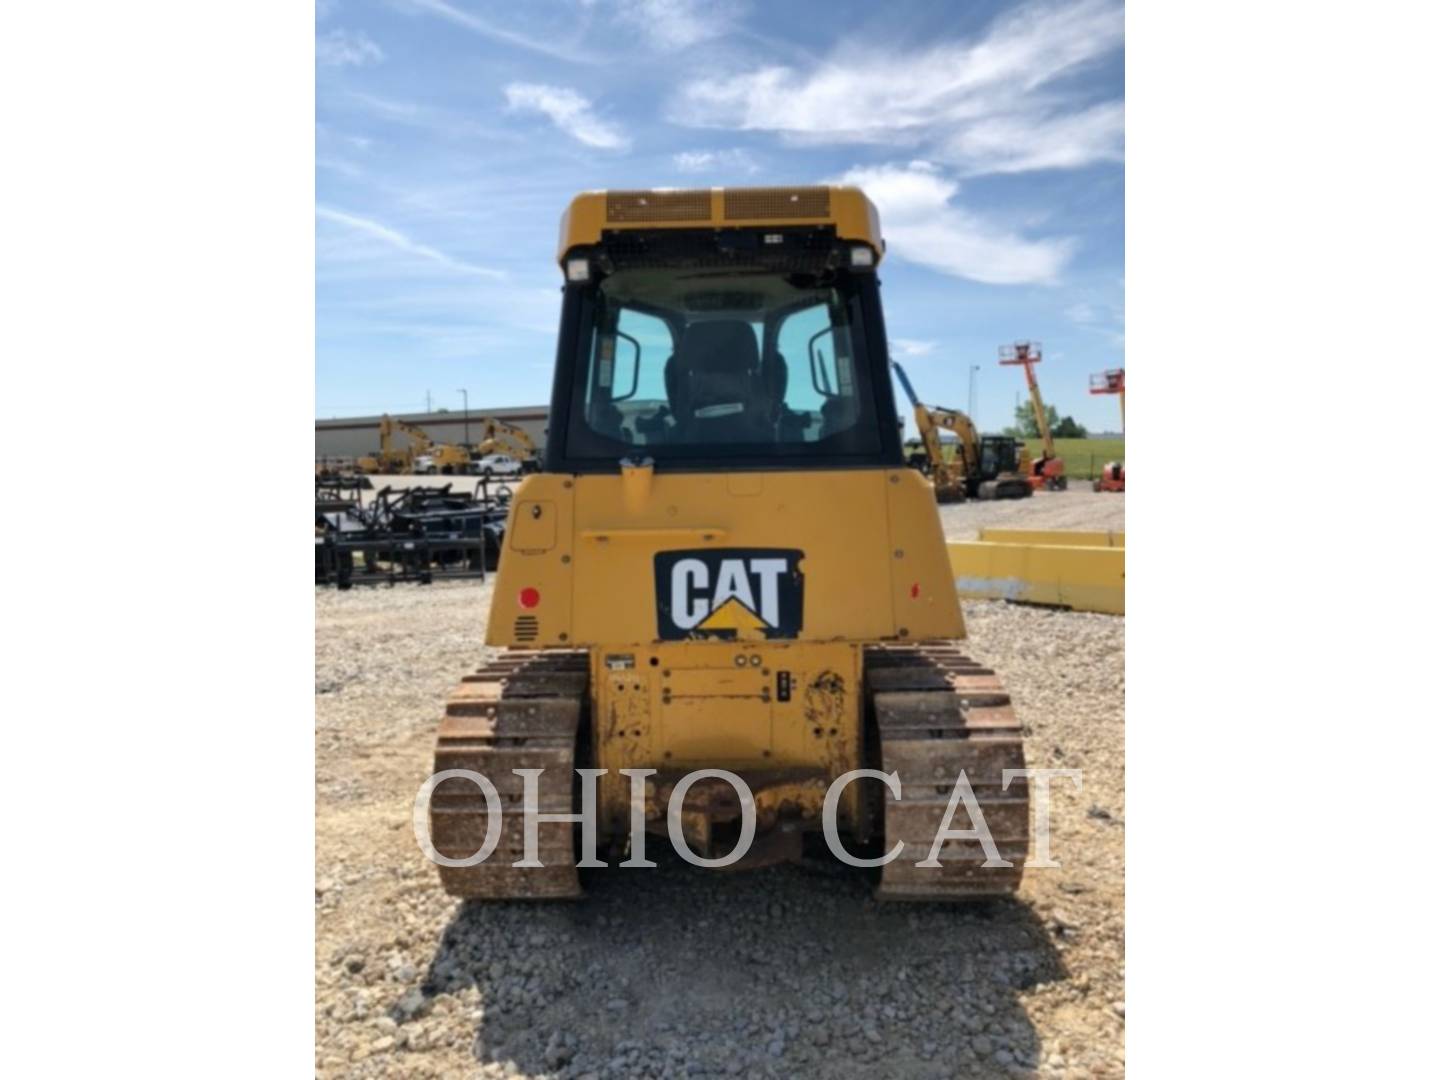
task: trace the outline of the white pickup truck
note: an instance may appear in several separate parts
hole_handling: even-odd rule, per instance
[[[522,466],[519,460],[506,454],[488,454],[474,460],[472,464],[472,471],[488,478],[496,476],[518,476],[522,471]]]

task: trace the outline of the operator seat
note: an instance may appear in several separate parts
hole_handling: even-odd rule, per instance
[[[680,441],[696,443],[763,443],[773,441],[773,422],[761,376],[759,353],[753,328],[743,320],[716,320],[694,323],[687,327],[665,371],[667,390]]]

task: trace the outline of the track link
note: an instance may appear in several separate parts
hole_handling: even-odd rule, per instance
[[[457,897],[485,899],[571,899],[580,897],[572,824],[542,823],[539,827],[539,858],[544,868],[517,868],[511,864],[523,858],[523,778],[511,772],[517,768],[539,768],[539,810],[543,813],[572,813],[575,805],[575,751],[588,701],[588,658],[584,650],[550,651],[506,650],[463,680],[449,698],[438,733],[434,770],[467,769],[488,777],[500,795],[502,810],[500,843],[488,859],[472,867],[437,867],[446,892]],[[450,777],[434,788],[429,809],[432,842],[441,855],[458,859],[472,856],[485,841],[489,819],[486,798],[473,781]]]
[[[953,643],[904,646],[872,646],[865,649],[864,672],[868,710],[875,723],[881,769],[899,774],[903,795],[899,801],[886,791],[883,817],[886,851],[901,840],[904,851],[884,867],[876,896],[884,900],[944,901],[1011,895],[1018,889],[1029,842],[1028,779],[1018,776],[1002,789],[1002,771],[1024,767],[1022,733],[1007,694],[994,672],[965,657]],[[986,855],[979,841],[947,841],[938,855],[941,867],[917,867],[928,855],[961,769],[966,774],[1001,857],[1010,867],[983,867]],[[971,828],[963,801],[957,808],[951,829]]]

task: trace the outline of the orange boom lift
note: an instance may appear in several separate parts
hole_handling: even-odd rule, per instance
[[[1122,422],[1122,436],[1124,432],[1125,416],[1125,368],[1117,368],[1090,376],[1090,394],[1119,394]],[[1097,492],[1116,492],[1123,493],[1125,489],[1125,468],[1123,462],[1106,462],[1101,475],[1093,481],[1093,489]]]
[[[1023,366],[1038,432],[1042,442],[1042,458],[1032,462],[1029,480],[1034,490],[1044,489],[1054,491],[1065,490],[1067,486],[1064,461],[1056,455],[1048,419],[1033,368],[1042,358],[1041,342],[1018,342],[1013,345],[1000,347],[1000,365],[1005,366]]]

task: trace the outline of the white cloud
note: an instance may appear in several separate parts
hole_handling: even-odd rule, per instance
[[[952,202],[960,186],[940,173],[933,164],[918,161],[903,165],[892,164],[851,169],[838,182],[860,186],[877,205],[889,254],[950,275],[993,284],[1048,284],[1056,281],[1074,246],[1070,239],[1030,240],[995,226]]]
[[[385,55],[378,45],[362,32],[335,29],[317,38],[316,48],[317,60],[326,66],[361,66],[382,61]]]
[[[556,127],[585,145],[603,149],[623,149],[629,145],[629,140],[617,126],[596,116],[590,101],[572,89],[531,83],[513,83],[505,87],[505,94],[509,107],[514,110],[539,112],[548,117]]]
[[[641,31],[654,46],[666,49],[679,49],[722,35],[728,30],[730,23],[729,14],[723,6],[698,0],[620,0],[617,15],[621,21]]]
[[[868,42],[851,44],[809,71],[777,65],[733,76],[697,80],[684,88],[671,116],[693,126],[770,131],[794,141],[915,146],[968,174],[1079,166],[1097,161],[1120,160],[1123,119],[1120,103],[1073,100],[1055,88],[1056,81],[1115,52],[1123,42],[1123,8],[1113,0],[1077,0],[1069,4],[1031,3],[998,20],[978,39],[898,53]]]
[[[437,263],[457,272],[503,280],[507,276],[501,271],[468,263],[450,256],[432,247],[417,242],[400,232],[377,221],[322,205],[317,205],[316,210],[317,217],[380,241],[397,250]]]
[[[889,341],[890,351],[892,355],[901,359],[912,359],[927,356],[933,352],[937,345],[935,341],[891,337]]]
[[[1045,117],[1013,115],[993,117],[964,126],[938,148],[938,155],[964,165],[970,173],[1011,173],[1051,168],[1075,168],[1098,162],[1123,160],[1124,109],[1120,102],[1108,102],[1065,115]]]
[[[746,150],[735,148],[730,149],[687,151],[677,153],[672,156],[672,162],[679,171],[690,173],[711,173],[720,171],[741,172],[751,175],[759,171],[759,166]]]
[[[595,64],[600,59],[595,52],[572,48],[563,43],[547,41],[525,35],[498,25],[473,13],[441,0],[408,0],[409,6],[417,10],[434,15],[494,41],[515,46],[570,63]],[[523,5],[516,5],[515,11],[525,10]]]
[[[1124,315],[1122,303],[1077,301],[1064,309],[1063,313],[1065,317],[1077,326],[1087,331],[1098,334],[1110,341],[1123,346],[1123,331]]]

